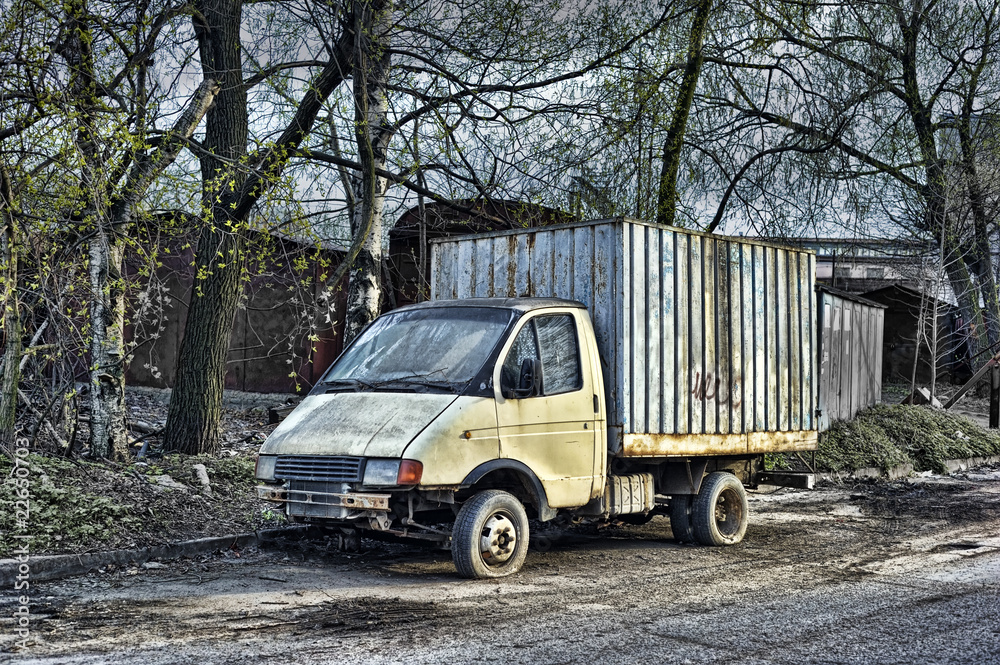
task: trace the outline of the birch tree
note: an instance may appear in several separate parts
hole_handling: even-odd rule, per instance
[[[32,338],[48,327],[59,348],[55,361],[66,352],[82,360],[84,347],[88,353],[90,452],[99,457],[122,457],[125,451],[124,375],[130,349],[125,339],[127,283],[123,268],[126,251],[136,246],[135,230],[145,195],[187,144],[219,89],[213,80],[197,86],[187,102],[170,96],[153,65],[153,56],[167,48],[173,23],[188,8],[166,2],[145,2],[123,8],[98,0],[71,0],[63,5],[15,0],[6,4],[3,51],[9,67],[5,69],[0,151],[13,166],[11,194],[32,202],[17,214],[33,224],[14,245],[34,251],[31,300],[48,314]],[[18,354],[7,354],[5,380],[13,387],[24,359]],[[73,301],[85,292],[86,325],[77,330]],[[161,128],[163,106],[181,103],[171,127]],[[35,417],[44,422],[62,396],[55,395]],[[30,395],[19,394],[28,410],[34,410]],[[53,281],[62,283],[55,293],[45,290]],[[73,393],[73,377],[60,390]],[[14,260],[6,262],[9,272],[17,266]],[[48,324],[58,318],[66,328]]]

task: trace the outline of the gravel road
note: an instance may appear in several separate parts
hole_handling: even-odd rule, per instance
[[[531,552],[520,575],[500,581],[458,580],[447,554],[409,544],[363,541],[361,554],[340,553],[320,539],[260,551],[230,552],[148,568],[118,570],[34,586],[31,647],[14,652],[11,619],[0,621],[0,659],[29,663],[387,663],[738,663],[742,665],[822,663],[1000,663],[1000,471],[983,470],[958,477],[917,479],[904,483],[827,486],[811,491],[751,492],[751,523],[745,542],[730,548],[683,547],[672,540],[668,521],[658,517],[645,526],[578,527],[565,535],[548,553]],[[3,596],[3,618],[13,606],[8,594]]]

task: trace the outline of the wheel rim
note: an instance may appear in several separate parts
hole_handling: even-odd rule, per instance
[[[499,512],[491,515],[484,523],[480,539],[480,551],[483,561],[489,566],[501,565],[510,559],[514,554],[517,542],[517,532],[512,518],[505,513]]]
[[[743,520],[743,506],[738,492],[732,489],[725,489],[720,494],[715,506],[715,522],[718,530],[724,537],[733,537],[738,534]]]

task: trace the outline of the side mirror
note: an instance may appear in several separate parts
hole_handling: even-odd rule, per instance
[[[525,398],[540,395],[542,392],[542,364],[540,360],[535,358],[525,358],[522,362],[518,384],[518,387],[512,391],[513,398]]]

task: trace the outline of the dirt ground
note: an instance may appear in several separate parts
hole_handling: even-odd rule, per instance
[[[659,516],[645,526],[576,527],[547,552],[531,552],[520,574],[500,581],[468,581],[457,578],[447,553],[411,544],[363,540],[361,553],[342,553],[322,538],[242,552],[221,552],[198,559],[169,562],[32,585],[32,646],[14,652],[9,594],[0,608],[0,657],[27,663],[466,663],[989,663],[1000,662],[1000,467],[949,477],[925,476],[904,482],[824,486],[812,491],[765,489],[751,493],[751,523],[745,542],[727,549],[680,545],[672,539],[668,521]]]

